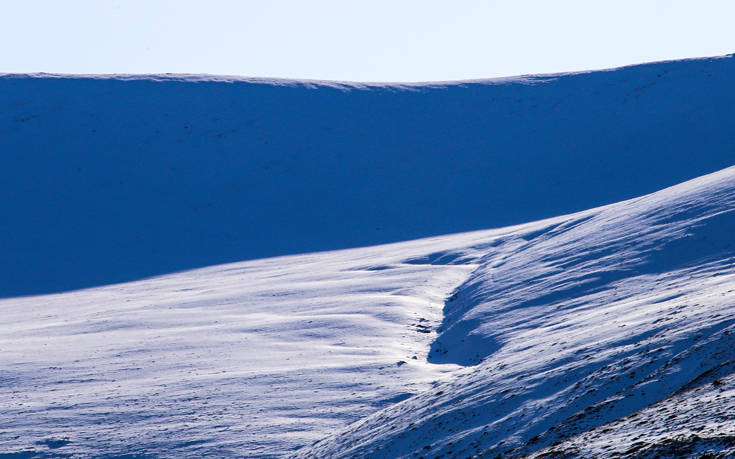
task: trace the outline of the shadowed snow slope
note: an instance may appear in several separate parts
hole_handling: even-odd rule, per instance
[[[638,196],[730,165],[735,147],[735,90],[735,59],[730,57],[659,63],[598,72],[431,85],[375,85],[255,80],[215,77],[77,77],[0,75],[0,216],[0,296],[46,293],[131,280],[175,271],[269,256],[362,246],[506,225],[556,216]]]
[[[486,254],[476,261],[477,267],[446,301],[443,319],[429,356],[429,361],[465,365],[452,379],[414,397],[392,405],[297,453],[302,457],[411,457],[524,456],[532,453],[605,457],[613,452],[650,454],[735,451],[735,432],[730,421],[735,417],[735,402],[726,395],[733,390],[735,352],[735,166],[644,197],[516,228],[512,233],[488,237]],[[711,403],[711,413],[698,412],[704,404]]]

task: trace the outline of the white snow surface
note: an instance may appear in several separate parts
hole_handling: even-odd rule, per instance
[[[662,417],[671,413],[653,405],[674,396],[681,400],[700,396],[693,389],[713,382],[709,375],[730,376],[735,358],[734,312],[735,308],[735,168],[730,168],[648,196],[520,228],[506,236],[491,236],[492,243],[478,267],[447,301],[444,319],[428,360],[469,365],[449,381],[374,414],[297,453],[297,457],[462,457],[475,456],[522,457],[648,408]],[[590,445],[584,436],[569,448],[545,451],[550,455],[608,456],[605,447],[632,453],[641,449],[658,453],[673,445],[693,452],[703,448],[732,448],[734,444],[729,418],[735,411],[735,404],[725,398],[717,409],[725,421],[700,424],[694,408],[666,433],[650,432],[647,421],[636,425],[611,426],[602,444]]]
[[[647,196],[570,215],[517,226],[371,247],[233,263],[120,284],[57,294],[0,300],[3,318],[0,339],[0,452],[44,456],[104,456],[124,454],[161,457],[238,456],[357,457],[464,457],[476,455],[512,457],[534,454],[603,455],[611,451],[658,451],[665,447],[730,451],[735,404],[726,396],[733,388],[735,281],[735,166]],[[672,406],[692,406],[669,424],[660,419],[672,413]],[[717,412],[705,417],[697,407],[717,398]],[[635,415],[650,420],[641,425]]]
[[[277,455],[306,444],[398,400],[430,388],[458,367],[427,364],[427,354],[433,334],[429,332],[441,322],[443,298],[470,273],[481,251],[473,247],[498,231],[490,231],[361,249],[276,258],[225,265],[129,283],[60,294],[2,300],[3,321],[0,342],[0,452],[34,451],[39,454],[72,452],[83,456],[102,454],[152,454],[163,457],[198,456],[202,454],[262,456]],[[459,249],[467,258],[465,265],[434,265],[415,260],[433,251]]]

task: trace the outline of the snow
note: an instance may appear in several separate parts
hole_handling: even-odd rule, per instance
[[[435,366],[426,362],[432,335],[422,330],[438,326],[444,297],[469,274],[475,265],[431,265],[415,261],[429,251],[461,249],[467,257],[477,256],[471,247],[493,231],[361,249],[286,257],[230,264],[129,283],[53,295],[0,300],[4,326],[0,330],[0,443],[2,451],[48,451],[48,442],[65,442],[54,451],[81,454],[153,454],[157,456],[240,455],[278,455],[315,440],[386,405],[424,390],[451,373],[453,366]]]
[[[424,454],[434,457],[465,457],[474,455],[520,457],[578,435],[579,439],[548,451],[607,454],[616,449],[624,453],[630,446],[631,428],[649,449],[672,445],[675,438],[694,448],[710,443],[731,448],[729,423],[711,424],[706,432],[693,411],[678,429],[658,419],[658,426],[669,426],[669,443],[657,444],[645,422],[633,429],[629,420],[611,434],[600,427],[658,403],[681,406],[681,390],[697,390],[714,380],[705,376],[726,366],[723,376],[729,376],[735,355],[735,243],[735,167],[640,198],[536,224],[522,226],[511,234],[488,238],[492,245],[469,277],[446,301],[444,319],[432,348],[428,362],[464,364],[467,369],[430,390],[380,411],[297,453],[297,457],[408,457]],[[698,432],[702,440],[681,439],[681,432]],[[735,411],[735,405],[723,400],[719,410]],[[586,441],[605,431],[596,447]]]
[[[589,457],[632,454],[644,458],[662,457],[703,456],[707,454],[731,457],[735,455],[735,408],[730,400],[735,396],[731,361],[713,371],[706,381],[699,381],[694,389],[673,396],[633,414],[580,435],[553,447],[542,450],[535,457],[551,457],[555,454]]]
[[[0,212],[13,217],[0,224],[2,259],[0,283],[0,453],[34,456],[275,457],[524,457],[732,453],[735,449],[732,400],[735,353],[735,189],[732,56],[724,58],[661,63],[597,72],[495,81],[406,86],[258,81],[204,77],[127,77],[3,76],[0,85],[0,144],[4,160]]]
[[[0,215],[9,215],[0,228],[0,297],[62,292],[249,259],[373,245],[530,222],[632,198],[730,166],[735,145],[735,93],[732,89],[735,58],[729,57],[658,63],[590,73],[531,76],[498,80],[405,85],[249,79],[184,75],[84,77],[43,75],[0,75],[0,150],[2,157]]]
[[[0,440],[4,450],[89,454],[153,454],[157,456],[238,455],[273,456],[293,452],[300,457],[397,457],[429,452],[433,455],[526,454],[625,417],[672,396],[723,363],[735,359],[733,326],[735,171],[735,167],[647,196],[584,212],[523,225],[373,247],[240,262],[127,283],[60,294],[1,300],[5,323],[0,333],[0,380],[7,390],[0,392],[3,413]],[[461,341],[472,336],[472,348]]]

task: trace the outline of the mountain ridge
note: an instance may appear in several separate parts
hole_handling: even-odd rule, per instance
[[[0,249],[6,255],[0,265],[2,297],[51,293],[109,284],[246,259],[365,246],[534,221],[630,198],[729,166],[735,141],[729,121],[735,115],[734,58],[730,57],[657,63],[596,72],[439,86],[369,87],[345,91],[340,87],[273,86],[265,83],[14,77],[0,77],[0,147],[4,161],[0,191],[7,199],[0,203],[0,213],[13,216],[0,229]]]
[[[207,82],[238,82],[271,84],[275,85],[284,84],[302,84],[306,86],[330,86],[357,89],[372,87],[395,87],[403,89],[407,87],[436,87],[472,84],[504,83],[527,80],[551,78],[602,72],[608,72],[650,65],[656,65],[680,62],[702,61],[733,58],[735,53],[727,53],[722,55],[658,60],[596,69],[567,72],[531,73],[487,78],[449,80],[435,80],[400,82],[384,81],[362,81],[295,78],[265,77],[219,74],[197,73],[116,73],[88,74],[41,72],[0,72],[0,78],[50,78],[73,79],[98,79],[145,80]]]

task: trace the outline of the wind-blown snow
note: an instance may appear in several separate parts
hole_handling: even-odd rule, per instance
[[[444,297],[473,270],[474,264],[436,265],[415,261],[430,252],[460,248],[469,261],[479,253],[470,246],[484,240],[492,231],[362,249],[243,262],[130,283],[54,295],[0,300],[3,320],[0,337],[0,452],[29,450],[67,452],[83,455],[142,454],[173,457],[206,455],[278,455],[311,442],[382,407],[431,387],[455,368],[426,363],[433,330],[440,323]]]
[[[492,245],[471,276],[447,300],[444,319],[428,360],[472,365],[454,379],[372,415],[331,437],[297,453],[301,457],[407,457],[424,454],[433,457],[465,457],[474,455],[520,457],[630,415],[674,395],[682,403],[679,392],[696,388],[733,372],[735,346],[735,166],[729,169],[641,198],[524,227],[509,235],[492,238]],[[597,445],[587,443],[588,435],[566,447],[548,450],[547,454],[608,454],[616,449],[623,453],[631,447],[630,437],[640,440],[635,449],[661,452],[667,449],[733,448],[733,433],[726,414],[735,411],[735,403],[720,401],[721,423],[697,424],[697,413],[691,412],[678,418],[680,425],[663,434],[648,431],[650,421],[638,423],[632,436],[629,420],[626,433],[616,440],[613,433]],[[669,410],[651,408],[660,415]]]
[[[255,258],[371,245],[515,224],[582,210],[648,193],[731,165],[735,143],[732,121],[735,116],[735,58],[730,57],[658,63],[599,72],[427,85],[366,85],[186,76],[65,77],[42,75],[0,75],[0,216],[0,297],[47,293],[132,280],[183,270]]]
[[[702,397],[699,387],[713,382],[728,384],[735,348],[732,335],[735,282],[735,167],[651,195],[572,215],[514,227],[366,248],[242,262],[130,283],[61,294],[0,301],[6,325],[0,330],[1,406],[0,444],[5,451],[93,454],[149,454],[172,457],[203,455],[281,455],[327,436],[295,453],[298,457],[524,455],[629,416],[668,397]],[[726,412],[702,429],[685,421],[698,418],[692,413],[680,416],[678,427],[649,438],[638,424],[637,436],[662,447],[727,447],[731,433]],[[607,444],[581,442],[584,448],[629,448],[619,439]],[[701,441],[682,446],[678,442],[695,428]],[[735,409],[723,399],[719,412]],[[580,450],[575,442],[564,451]]]
[[[735,153],[733,57],[654,64],[600,72],[498,81],[404,86],[177,77],[69,77],[3,76],[0,83],[0,153],[5,161],[0,182],[0,214],[9,216],[0,225],[0,313],[0,454],[34,457],[185,457],[220,456],[366,457],[569,456],[735,454],[735,405],[730,396],[735,390],[735,181]],[[350,249],[343,248],[452,232],[456,234]],[[643,194],[717,169],[721,170],[648,195]],[[332,251],[253,259],[257,257],[336,248]]]

